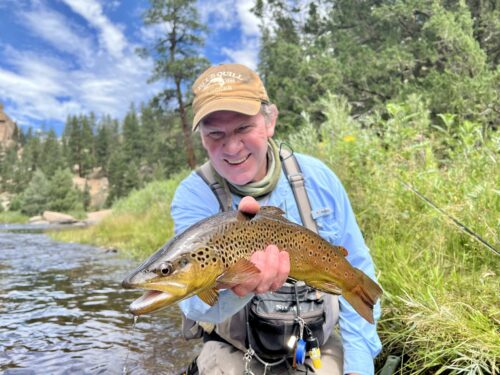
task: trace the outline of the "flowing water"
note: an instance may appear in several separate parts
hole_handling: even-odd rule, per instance
[[[89,246],[55,242],[42,233],[11,232],[7,225],[0,228],[0,374],[30,374],[178,374],[195,356],[200,343],[186,342],[180,334],[180,318],[177,307],[172,307],[152,315],[140,317],[135,325],[132,316],[127,310],[131,301],[139,296],[140,292],[126,291],[121,288],[120,282],[137,263],[118,254]]]

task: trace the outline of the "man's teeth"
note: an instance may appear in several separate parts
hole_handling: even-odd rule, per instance
[[[226,163],[227,161],[230,164],[234,164],[232,165],[243,163],[248,157],[249,156],[236,160],[230,160],[226,159]]]

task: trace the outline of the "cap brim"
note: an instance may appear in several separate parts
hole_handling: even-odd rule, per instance
[[[214,112],[219,111],[231,111],[240,113],[251,116],[255,115],[259,112],[261,105],[261,101],[253,99],[244,99],[240,98],[236,99],[225,98],[221,98],[212,101],[204,105],[196,114],[193,120],[192,126],[192,130],[195,131],[199,124],[202,119],[208,115]]]

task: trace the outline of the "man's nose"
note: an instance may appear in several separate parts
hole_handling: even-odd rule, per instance
[[[233,135],[234,136],[227,137],[225,142],[224,143],[224,151],[228,154],[237,154],[239,151],[241,147],[241,140],[239,136]]]

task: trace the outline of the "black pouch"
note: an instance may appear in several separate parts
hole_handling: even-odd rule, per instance
[[[299,325],[296,319],[297,315],[297,300],[295,291],[296,287],[299,305],[300,315],[307,327],[319,342],[323,342],[324,335],[323,330],[323,325],[325,321],[325,304],[321,293],[298,281],[295,285],[287,283],[277,291],[255,296],[249,304],[248,316],[249,334],[248,340],[253,349],[262,357],[269,359],[279,358],[292,353],[287,344],[291,334],[299,335]]]

